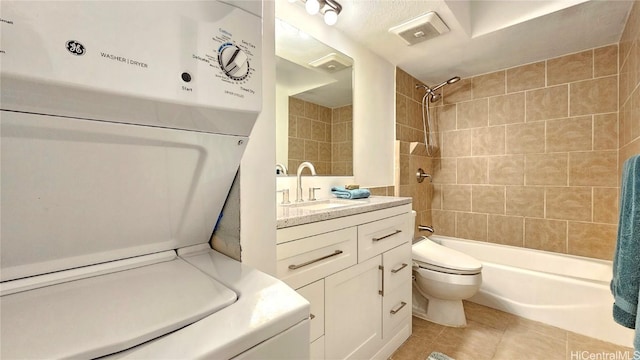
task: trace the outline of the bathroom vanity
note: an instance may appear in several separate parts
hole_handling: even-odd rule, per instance
[[[296,290],[311,303],[311,359],[387,358],[411,335],[411,242],[414,222],[410,198],[374,197],[362,200],[340,200],[336,199],[283,206],[278,206],[277,233],[277,276]]]

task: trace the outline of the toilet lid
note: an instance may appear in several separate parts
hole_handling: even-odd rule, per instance
[[[428,239],[425,239],[416,243],[412,247],[412,256],[414,261],[425,264],[428,269],[432,265],[441,268],[456,270],[462,273],[478,273],[482,268],[481,262],[474,258],[468,255],[438,244]]]

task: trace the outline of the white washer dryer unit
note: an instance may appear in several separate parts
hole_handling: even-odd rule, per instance
[[[0,87],[1,185],[0,260],[0,358],[242,358],[308,358],[309,303],[282,282],[213,251],[208,243],[234,178],[249,135],[261,108],[261,17],[232,4],[215,1],[1,1],[0,6]],[[256,9],[256,3],[237,2]]]

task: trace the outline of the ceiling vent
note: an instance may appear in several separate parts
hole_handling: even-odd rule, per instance
[[[339,71],[352,66],[352,61],[349,59],[336,53],[331,53],[316,60],[309,62],[309,65],[315,68],[318,68],[331,73]]]
[[[389,29],[389,32],[396,34],[400,37],[409,45],[413,45],[440,35],[449,32],[449,28],[435,12],[430,12],[421,16]]]

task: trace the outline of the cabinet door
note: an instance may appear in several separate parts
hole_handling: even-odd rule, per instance
[[[382,287],[381,255],[325,278],[325,350],[327,359],[342,359],[351,358],[358,359],[371,358],[378,350],[382,344],[382,321],[381,317],[382,297],[379,293]]]

